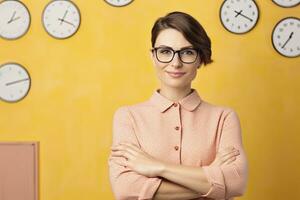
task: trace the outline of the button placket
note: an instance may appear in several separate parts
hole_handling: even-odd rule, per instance
[[[178,130],[180,134],[180,123],[181,125],[180,120],[180,104],[179,104],[175,102],[173,105],[174,105],[175,108],[176,106],[177,120],[177,125],[174,126],[174,128],[178,133]]]
[[[174,127],[175,133],[179,134],[178,135],[177,138],[177,142],[178,143],[174,144],[174,150],[177,151],[180,149],[181,139],[181,123],[180,108],[180,104],[179,104],[175,102],[173,105],[176,111],[176,123]]]

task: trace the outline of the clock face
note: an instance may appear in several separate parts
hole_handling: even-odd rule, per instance
[[[43,11],[42,20],[43,25],[48,34],[58,39],[64,39],[70,37],[76,33],[80,25],[80,14],[79,10],[75,4],[68,0],[54,0],[49,3]]]
[[[20,64],[14,63],[7,63],[0,66],[0,99],[9,102],[16,102],[22,99],[28,94],[30,87],[30,78],[29,74],[24,67],[23,68]]]
[[[21,37],[28,31],[30,24],[30,15],[28,10],[24,4],[19,1],[11,0],[8,0],[0,2],[0,37],[10,40],[16,39]]]
[[[120,6],[125,6],[131,3],[133,0],[104,0],[105,2],[113,6],[122,7]]]
[[[300,55],[300,19],[295,17],[289,17],[283,19],[277,23],[273,30],[272,35],[272,40],[273,46],[277,52],[284,56],[289,57],[296,57]]]
[[[240,34],[248,32],[255,27],[259,17],[259,11],[258,7],[255,2],[256,1],[250,0],[225,0],[222,5],[220,9],[220,19],[221,21],[223,26],[229,31],[233,33]]]
[[[300,0],[273,0],[273,2],[282,7],[287,7],[285,8],[289,7],[293,7],[299,5],[300,1]]]

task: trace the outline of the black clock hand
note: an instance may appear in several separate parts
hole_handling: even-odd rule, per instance
[[[62,22],[64,21],[64,17],[65,18],[68,11],[69,10],[66,10],[60,24],[62,24]]]
[[[235,13],[236,13],[238,14],[234,17],[236,17],[241,14],[242,10],[239,12],[238,13],[235,9]]]
[[[61,23],[64,22],[71,25],[75,27],[76,26],[72,23],[63,19],[59,18],[57,19],[61,21]]]
[[[284,48],[288,42],[289,42],[292,37],[294,33],[295,32],[291,32],[291,34],[290,34],[288,39],[287,40],[281,48]]]
[[[247,19],[252,22],[254,20],[250,18],[249,17],[244,15],[243,15],[241,12],[241,16],[245,17]]]
[[[8,22],[6,23],[8,24],[12,22],[14,17],[16,13],[16,12],[15,10],[12,16]]]
[[[236,16],[240,15],[249,20],[252,22],[254,20],[252,19],[247,16],[243,14],[242,13],[242,9],[240,12],[234,11],[238,14],[234,17],[238,17]]]
[[[27,78],[23,79],[11,82],[4,84],[7,86],[21,82],[29,80],[30,79]]]

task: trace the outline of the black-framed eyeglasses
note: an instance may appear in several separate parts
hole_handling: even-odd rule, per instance
[[[158,61],[164,63],[168,63],[172,61],[176,53],[178,53],[179,58],[181,62],[188,64],[194,63],[196,60],[198,56],[199,52],[197,49],[193,48],[190,47],[179,50],[176,51],[169,47],[155,47],[150,50],[153,52],[153,50]]]

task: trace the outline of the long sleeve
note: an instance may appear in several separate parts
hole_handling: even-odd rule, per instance
[[[110,182],[114,195],[117,200],[133,200],[152,199],[162,180],[161,178],[156,177],[152,178],[141,175],[136,173],[137,172],[127,170],[126,168],[117,164],[110,160],[108,161],[109,169],[109,176]],[[124,106],[117,109],[114,114],[113,119],[113,138],[112,145],[115,145],[121,142],[129,142],[140,146],[134,131],[133,124],[133,119],[127,107]],[[113,158],[114,159],[126,159],[122,157]],[[110,154],[109,158],[112,158]]]
[[[207,166],[203,166],[204,173],[206,174],[208,180],[211,184],[211,189],[205,194],[201,197],[207,197],[215,199],[227,199],[243,195],[246,189],[247,182],[248,176],[248,163],[242,142],[241,128],[239,119],[237,113],[233,110],[231,108],[224,118],[224,122],[221,128],[221,133],[219,139],[219,149],[229,146],[233,146],[240,151],[240,155],[237,156],[235,161],[227,165],[215,166],[211,165]]]

